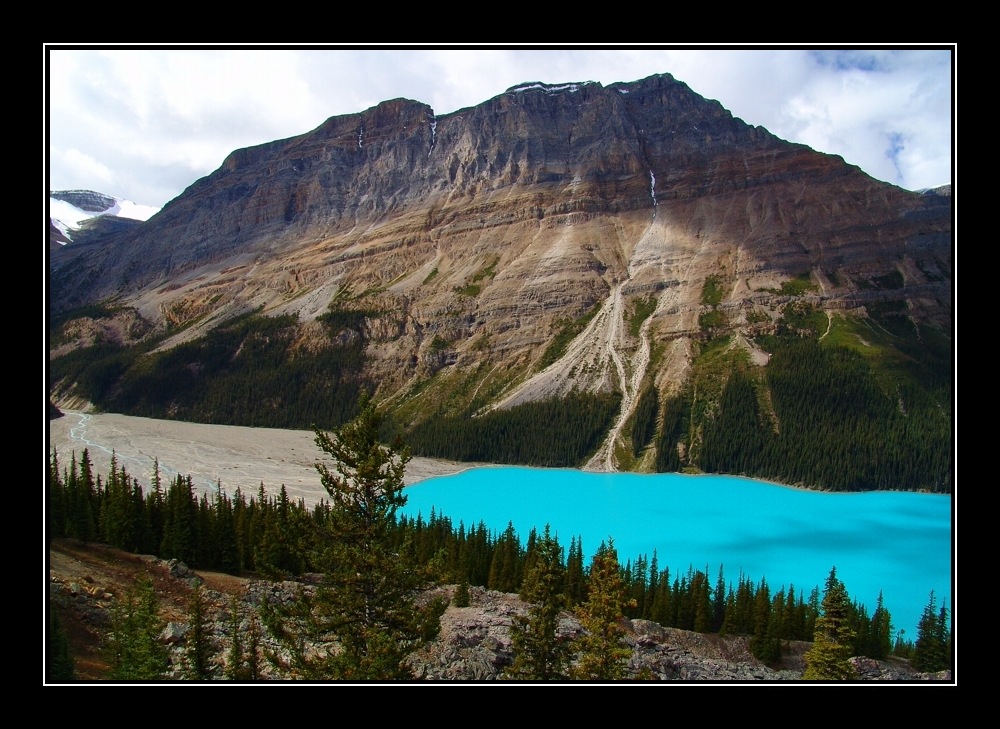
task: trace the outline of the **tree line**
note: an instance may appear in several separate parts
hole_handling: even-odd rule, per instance
[[[693,467],[708,473],[728,473],[833,490],[920,490],[949,493],[952,488],[952,421],[940,398],[932,396],[933,381],[918,383],[903,378],[896,383],[890,395],[880,383],[878,374],[859,354],[844,348],[827,348],[808,338],[774,342],[772,359],[763,371],[735,364],[726,377],[717,401],[709,404],[693,384],[667,399],[662,410],[662,426],[655,440],[657,472],[671,472]]]
[[[821,341],[819,331],[830,323],[825,315],[803,301],[788,303],[775,333],[756,336],[756,344],[772,355],[766,368],[728,352],[728,332],[700,341],[691,379],[678,391],[662,396],[655,387],[644,387],[630,423],[632,456],[653,445],[655,471],[667,472],[686,470],[736,474],[832,490],[923,490],[949,493],[953,486],[952,411],[954,371],[951,341],[930,327],[914,325],[896,303],[870,304],[868,320],[838,324],[847,333]],[[211,423],[286,428],[338,427],[356,415],[359,392],[374,389],[365,376],[366,320],[381,315],[373,311],[334,308],[319,318],[326,335],[314,348],[299,347],[301,327],[295,315],[268,317],[256,312],[233,319],[201,338],[155,353],[156,341],[128,347],[102,341],[50,361],[50,386],[75,384],[76,392],[103,409],[133,415]],[[396,431],[405,437],[414,454],[451,459],[545,466],[577,466],[596,451],[620,408],[620,394],[574,394],[475,416],[471,407],[457,412],[450,400]],[[867,345],[852,346],[859,336]]]

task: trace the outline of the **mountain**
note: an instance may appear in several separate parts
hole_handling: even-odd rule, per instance
[[[490,449],[456,450],[458,441],[499,442],[498,432],[513,429],[521,439],[567,442],[578,436],[560,429],[565,422],[588,423],[569,462],[602,469],[723,470],[829,487],[829,466],[776,467],[818,449],[821,461],[866,463],[864,475],[844,475],[857,488],[869,477],[890,488],[883,461],[935,474],[902,487],[948,488],[950,465],[952,278],[951,189],[914,193],[873,179],[852,165],[747,124],[666,73],[630,83],[522,84],[476,106],[438,117],[427,104],[396,98],[357,114],[333,117],[304,135],[239,150],[144,223],[53,250],[50,257],[51,352],[76,363],[54,368],[53,389],[138,414],[264,425],[335,396],[370,389],[416,446],[432,455],[497,460]],[[283,378],[311,357],[337,355],[317,370],[297,370],[298,384],[277,385],[239,362],[248,341],[272,348],[282,338]],[[160,351],[157,365],[109,354],[94,345],[110,343]],[[891,457],[874,440],[897,427],[901,441]],[[256,311],[272,318],[268,324],[237,324]],[[207,389],[227,378],[230,395]],[[505,460],[539,461],[534,455],[500,455]],[[909,457],[930,450],[934,465]]]
[[[155,207],[143,205],[90,190],[68,190],[64,191],[49,191],[49,248],[89,237],[100,237],[125,230],[142,221],[146,220],[159,210]]]

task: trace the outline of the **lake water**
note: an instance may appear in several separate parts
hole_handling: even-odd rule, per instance
[[[490,467],[424,480],[405,489],[409,501],[401,513],[428,518],[432,509],[469,528],[483,521],[491,532],[499,535],[511,521],[524,544],[532,527],[541,532],[547,522],[566,550],[572,536],[581,537],[586,564],[603,539],[613,538],[622,564],[643,554],[650,558],[656,549],[659,568],[670,568],[671,579],[690,567],[707,571],[713,586],[721,564],[727,583],[736,584],[741,573],[756,583],[765,577],[772,593],[791,584],[807,598],[813,587],[822,587],[832,565],[853,599],[863,603],[873,613],[880,589],[896,630],[905,629],[907,639],[916,640],[916,626],[933,588],[938,604],[952,605],[952,502],[950,496],[901,492],[833,493],[799,490],[739,477],[667,474],[604,474],[565,469]]]

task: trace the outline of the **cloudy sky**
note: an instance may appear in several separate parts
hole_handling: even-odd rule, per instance
[[[877,51],[828,47],[805,50],[786,48],[683,49],[594,47],[586,50],[544,49],[317,48],[205,48],[69,47],[45,46],[47,140],[44,145],[50,190],[92,189],[143,204],[162,206],[199,178],[215,171],[231,150],[307,132],[331,116],[359,112],[387,99],[403,97],[427,103],[440,115],[483,102],[522,82],[633,81],[658,73],[670,73],[704,97],[717,99],[737,117],[782,137],[842,157],[874,177],[912,190],[952,183],[953,129],[953,62],[957,62],[957,45],[912,50],[889,46]]]

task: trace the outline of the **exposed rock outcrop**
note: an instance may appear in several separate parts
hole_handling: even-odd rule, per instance
[[[92,649],[98,652],[97,639],[109,626],[109,609],[140,572],[153,577],[166,625],[159,639],[171,648],[171,676],[177,680],[185,676],[185,648],[191,634],[185,610],[191,588],[201,583],[207,619],[207,641],[213,653],[209,661],[214,680],[224,680],[232,629],[230,594],[236,594],[242,614],[240,629],[245,634],[262,603],[291,603],[301,590],[311,591],[318,576],[306,577],[303,582],[230,579],[221,584],[218,576],[204,575],[204,579],[181,562],[128,554],[95,546],[82,552],[64,547],[50,552],[49,600],[54,609],[59,609],[67,622],[85,625],[91,634]],[[783,682],[800,680],[809,643],[792,642],[785,645],[780,669],[763,666],[749,652],[747,637],[695,633],[662,626],[646,620],[628,620],[626,640],[632,651],[627,670],[631,680],[698,682]],[[439,635],[409,659],[417,681],[489,682],[498,680],[514,658],[509,629],[515,616],[525,614],[529,606],[516,595],[471,587],[469,607],[449,606],[442,617]],[[930,681],[953,682],[950,670],[935,674],[917,673],[906,660],[892,658],[886,661],[853,658],[860,681],[917,682]],[[562,613],[558,633],[569,639],[581,632],[580,622],[569,612]],[[265,660],[261,665],[263,680],[289,680]],[[456,586],[438,586],[425,596],[451,598]],[[279,645],[264,632],[263,648],[280,653]],[[90,661],[86,653],[77,646],[78,662]],[[212,588],[226,586],[225,592]]]

